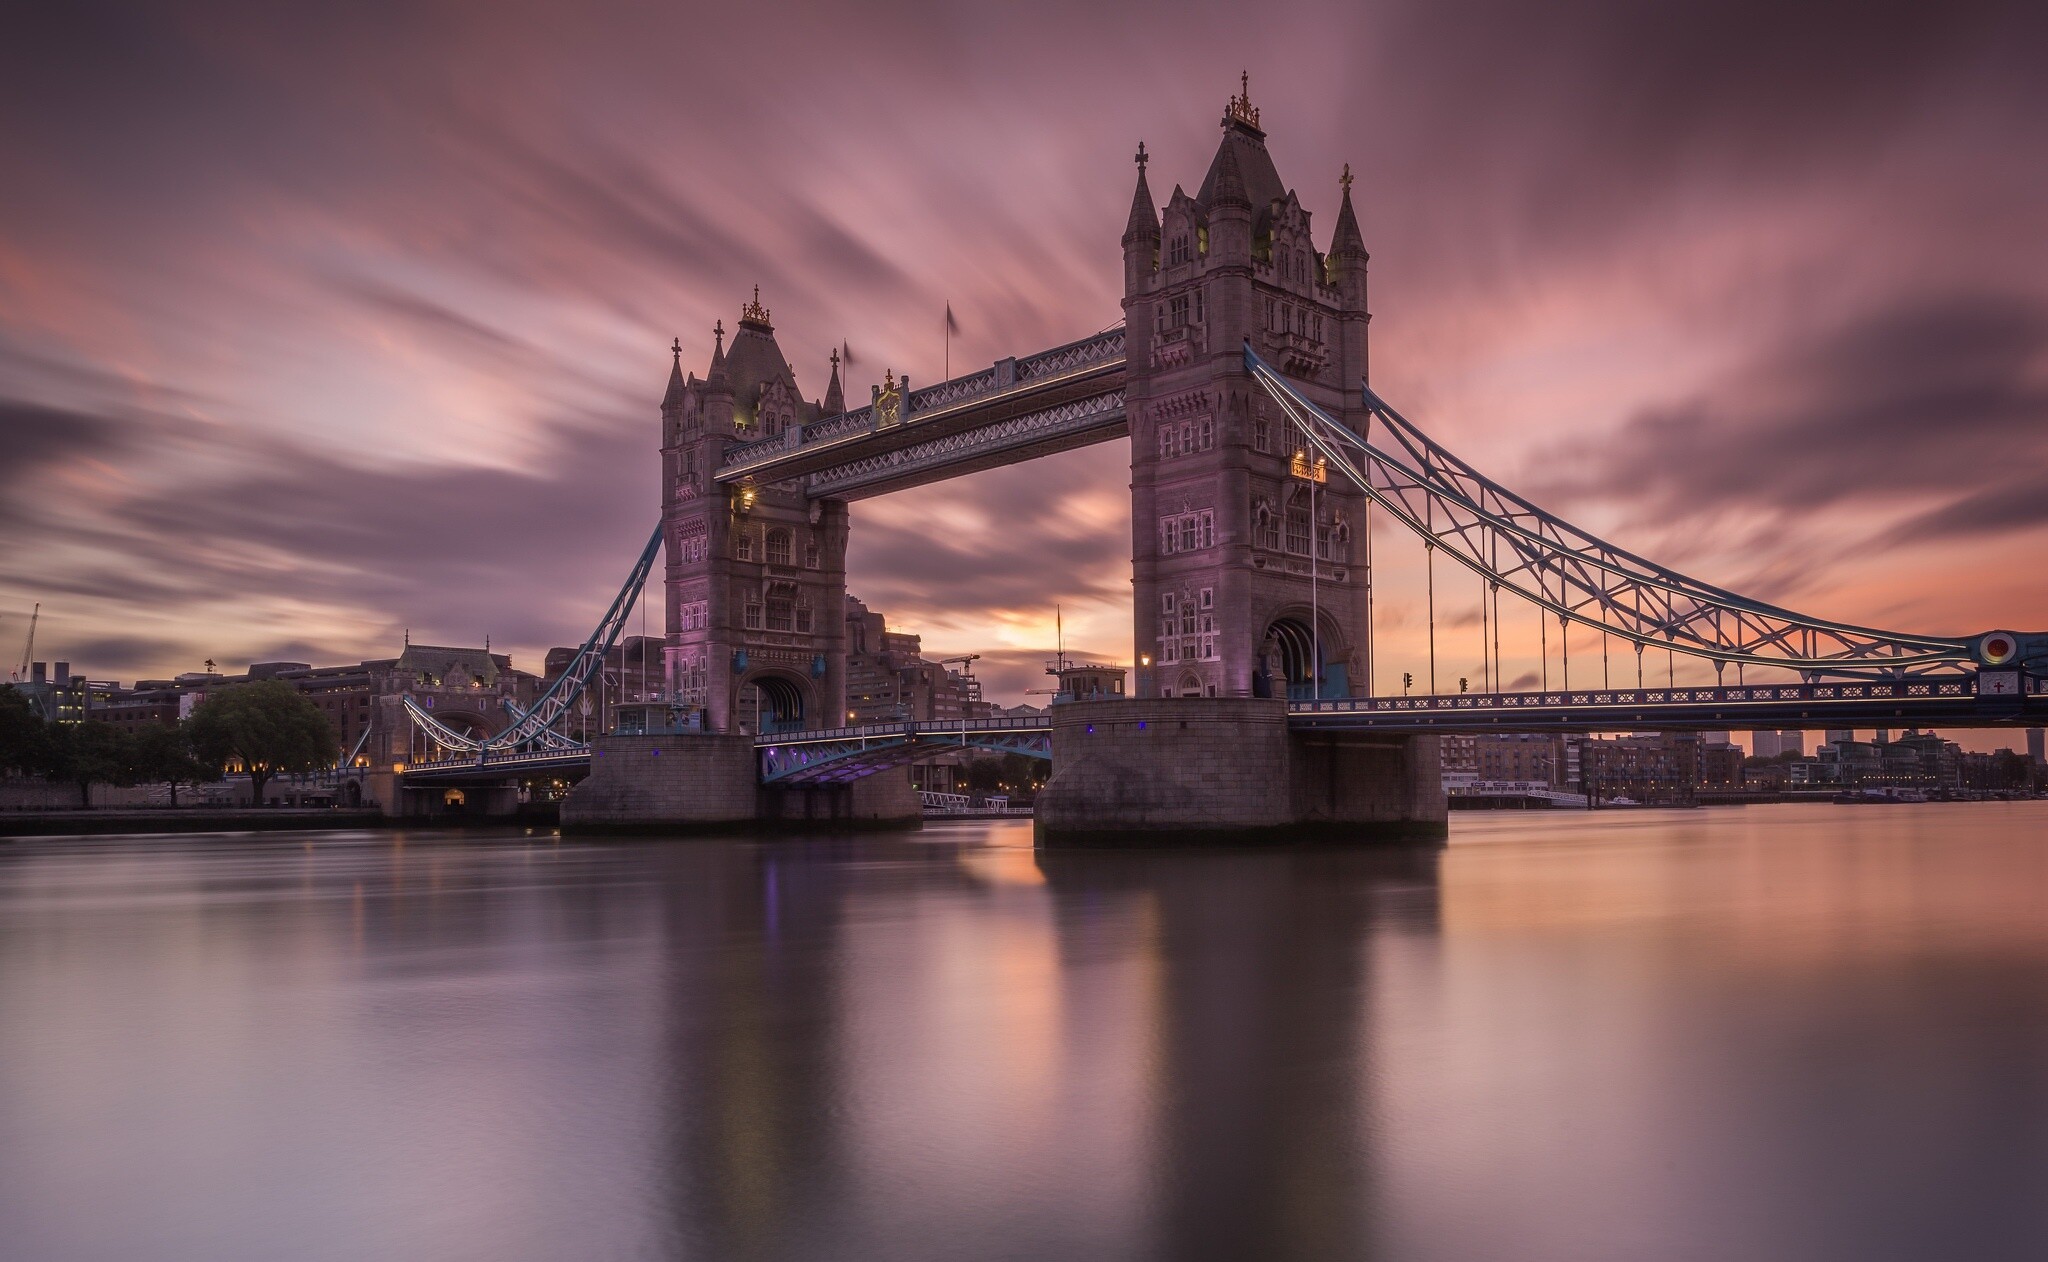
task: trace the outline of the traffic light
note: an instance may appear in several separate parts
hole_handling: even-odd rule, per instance
[[[1413,677],[1412,672],[1404,672],[1402,678],[1403,683],[1404,695],[1408,695],[1412,687],[1413,681]]]
[[[1467,677],[1460,677],[1459,682],[1459,690],[1461,694],[1468,691],[1468,681]]]

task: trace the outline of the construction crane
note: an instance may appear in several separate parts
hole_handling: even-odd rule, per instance
[[[21,682],[29,676],[36,628],[39,620],[40,606],[39,602],[34,606],[28,630],[24,651],[19,666],[13,674],[12,679],[16,682]]]

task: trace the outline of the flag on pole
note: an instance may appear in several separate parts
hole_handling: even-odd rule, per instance
[[[843,363],[850,369],[856,361],[849,344],[843,341],[841,349]]]
[[[960,331],[959,326],[948,301],[945,308],[945,321],[948,334],[956,334]]]
[[[953,314],[948,300],[945,305],[945,358],[944,378],[950,381],[950,338],[959,331],[957,322]]]

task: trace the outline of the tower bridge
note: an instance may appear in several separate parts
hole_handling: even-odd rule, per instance
[[[678,339],[661,408],[662,517],[614,602],[557,682],[497,738],[471,738],[411,713],[453,757],[401,773],[424,784],[503,774],[515,765],[590,768],[564,807],[565,826],[670,825],[772,817],[878,819],[917,813],[901,765],[944,749],[987,748],[1055,758],[1039,820],[1050,841],[1164,836],[1441,831],[1435,732],[2041,723],[2048,709],[2048,636],[1996,631],[1964,637],[1881,631],[1779,608],[1671,570],[1580,529],[1491,480],[1390,406],[1369,385],[1367,262],[1346,167],[1334,226],[1320,247],[1307,209],[1280,177],[1247,87],[1226,105],[1218,147],[1196,190],[1155,199],[1142,144],[1123,246],[1123,319],[1092,335],[925,387],[889,372],[850,408],[835,352],[823,396],[806,401],[757,289],[730,336],[720,321],[703,375],[685,369]],[[851,502],[1124,436],[1131,441],[1134,696],[1056,704],[1042,721],[838,726],[846,711],[845,568]],[[1423,550],[1432,611],[1438,563],[1477,575],[1494,632],[1489,687],[1476,694],[1371,697],[1373,519],[1411,534]],[[619,634],[661,557],[665,721],[585,747],[561,735],[562,720]],[[1563,687],[1516,694],[1497,689],[1501,593],[1555,622],[1566,651]],[[1574,628],[1633,653],[1634,686],[1572,688],[1567,638]],[[1679,687],[1676,657],[1712,664],[1714,687]],[[1668,662],[1662,688],[1643,665],[1651,649]]]

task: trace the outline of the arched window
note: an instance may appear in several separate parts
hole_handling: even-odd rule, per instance
[[[1298,488],[1289,498],[1285,516],[1285,551],[1291,554],[1305,556],[1309,554],[1310,541],[1310,517],[1308,491]]]
[[[1169,265],[1178,265],[1188,263],[1191,258],[1189,239],[1184,233],[1177,233],[1172,239],[1169,249]]]
[[[771,529],[766,536],[766,558],[768,563],[772,565],[788,566],[792,564],[792,542],[790,532],[785,529]]]

